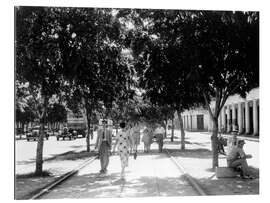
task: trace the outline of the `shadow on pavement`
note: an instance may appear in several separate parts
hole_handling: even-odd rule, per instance
[[[96,155],[96,153],[95,152],[79,151],[81,152],[70,151],[62,154],[60,154],[54,155],[54,156],[45,160],[46,161],[51,161],[58,160],[56,161],[60,160],[62,161],[65,160],[74,160],[86,158],[91,157]]]
[[[209,178],[196,179],[198,183],[199,182],[201,187],[205,190],[208,195],[250,195],[259,194],[259,189],[258,184],[259,186],[259,180],[258,178],[254,179],[241,179],[240,177],[232,178],[220,178],[216,179],[215,174]]]
[[[204,147],[210,146],[208,145],[212,143],[210,142],[202,142],[204,143],[200,142],[196,142],[188,141],[186,138],[185,140],[185,144],[188,145],[189,145],[206,146]],[[181,145],[181,141],[175,141],[171,142],[170,140],[164,140],[164,145],[169,145],[167,146],[174,145],[179,145],[179,146]]]
[[[53,157],[46,158],[43,160],[47,162],[57,160],[73,160],[85,158],[90,157],[95,155],[95,153],[93,152],[89,152],[83,151],[77,152],[74,150],[59,154],[54,154],[50,155]],[[31,159],[27,161],[17,161],[16,164],[20,165],[31,164],[35,163],[36,159]]]
[[[203,148],[198,148],[196,149],[186,149],[183,151],[178,150],[174,149],[170,149],[169,151],[174,157],[178,157],[179,156],[189,158],[193,158],[208,159],[212,157],[212,152],[210,150]]]
[[[196,195],[191,187],[187,185],[186,179],[183,175],[175,178],[167,177],[161,178],[149,176],[143,176],[131,178],[127,178],[124,180],[120,179],[120,173],[112,173],[101,177],[98,173],[92,173],[90,174],[86,174],[74,177],[71,182],[65,184],[47,196],[43,198],[55,199],[70,198],[96,198],[139,197],[169,196],[179,196]]]

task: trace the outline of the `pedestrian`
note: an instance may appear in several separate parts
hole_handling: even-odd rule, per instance
[[[127,131],[125,122],[121,122],[120,125],[121,130],[120,130],[116,136],[116,139],[115,144],[113,150],[113,152],[115,152],[115,148],[118,147],[118,153],[120,157],[121,163],[121,169],[122,167],[121,174],[121,178],[124,178],[125,168],[128,167],[129,154],[132,144],[132,139]]]
[[[250,155],[245,154],[243,147],[245,143],[245,141],[243,140],[239,140],[236,146],[232,147],[231,151],[229,151],[227,157],[227,161],[228,167],[231,167],[235,169],[239,169],[240,166],[241,177],[245,179],[249,178],[253,178],[248,172],[248,167],[247,160],[245,160],[253,157]]]
[[[131,130],[131,133],[133,142],[134,158],[135,160],[137,156],[137,149],[140,143],[140,125],[137,123],[135,123]]]
[[[106,173],[109,162],[109,157],[111,152],[112,138],[112,131],[108,129],[108,125],[107,120],[104,119],[99,121],[99,128],[97,132],[97,138],[95,148],[98,151],[101,167],[100,173]]]
[[[165,135],[165,131],[163,127],[159,124],[158,123],[157,127],[154,132],[154,137],[155,135],[159,148],[159,152],[161,153],[163,149],[163,140]]]
[[[148,153],[150,150],[153,139],[153,133],[150,128],[146,127],[143,132],[142,140],[144,144],[144,152]]]

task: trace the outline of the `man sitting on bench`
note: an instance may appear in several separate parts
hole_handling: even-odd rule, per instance
[[[239,140],[236,146],[233,146],[229,152],[228,151],[227,160],[228,167],[231,167],[237,170],[241,169],[240,170],[240,173],[241,177],[245,179],[249,179],[253,178],[252,176],[248,174],[248,166],[246,158],[247,159],[248,159],[252,157],[251,155],[246,155],[243,149],[245,142],[244,140]]]

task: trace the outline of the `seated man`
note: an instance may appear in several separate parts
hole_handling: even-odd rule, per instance
[[[241,177],[245,179],[249,178],[253,178],[248,174],[248,168],[247,159],[253,157],[250,155],[246,155],[243,149],[245,142],[244,140],[239,140],[236,146],[233,146],[229,152],[228,151],[227,160],[228,167],[231,167],[235,169],[239,169],[240,166],[241,170]]]

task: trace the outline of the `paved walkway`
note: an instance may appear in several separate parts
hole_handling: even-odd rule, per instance
[[[76,175],[46,195],[42,197],[43,199],[68,198],[77,198],[122,197],[138,197],[171,196],[180,196],[197,195],[196,191],[190,186],[186,179],[166,154],[153,153],[149,154],[140,154],[135,161],[131,155],[130,157],[129,166],[126,171],[125,180],[120,179],[120,172],[121,170],[119,157],[115,155],[111,157],[107,175],[100,175],[98,172],[100,168],[99,160],[97,160],[83,169]]]

